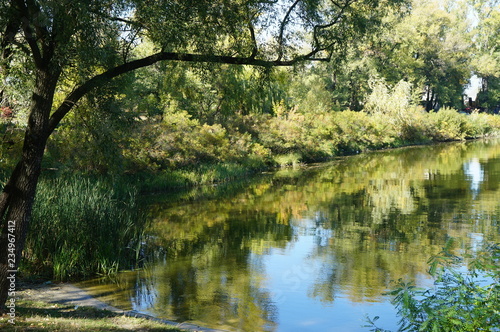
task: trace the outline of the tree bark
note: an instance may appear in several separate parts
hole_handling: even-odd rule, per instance
[[[22,156],[4,189],[0,197],[1,236],[0,247],[0,304],[4,310],[6,302],[12,289],[12,277],[16,273],[10,271],[17,271],[24,247],[33,205],[39,176],[41,171],[41,164],[49,132],[48,125],[55,89],[60,74],[60,70],[51,70],[46,68],[36,70],[35,88],[32,97],[31,110],[25,135]]]

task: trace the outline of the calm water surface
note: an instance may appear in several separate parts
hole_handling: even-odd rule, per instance
[[[234,331],[366,331],[364,315],[381,316],[379,326],[393,330],[397,329],[397,318],[388,297],[382,294],[391,286],[391,280],[405,279],[424,286],[432,284],[426,272],[428,257],[438,253],[449,237],[455,238],[457,253],[473,252],[489,241],[499,241],[500,142],[494,140],[401,149],[349,157],[303,170],[287,170],[264,175],[248,183],[214,187],[180,193],[174,196],[150,196],[145,198],[152,227],[148,231],[148,250],[157,258],[140,271],[122,273],[112,280],[104,279],[82,283],[89,291],[114,305],[181,322],[193,322],[210,327]]]

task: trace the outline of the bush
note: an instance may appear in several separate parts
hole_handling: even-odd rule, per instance
[[[333,139],[336,141],[338,154],[349,154],[362,152],[371,149],[384,148],[392,145],[395,140],[395,134],[393,126],[389,125],[387,119],[384,115],[378,114],[375,116],[364,112],[345,111],[335,113],[332,120],[336,127]]]
[[[498,126],[498,121],[495,121],[495,118],[499,118],[488,114],[482,114],[475,112],[468,116],[468,120],[466,126],[466,138],[473,138],[482,137],[487,135],[493,132],[494,128],[494,123],[496,122]],[[499,128],[497,125],[497,131]]]
[[[432,136],[433,140],[440,141],[462,140],[466,138],[469,120],[467,115],[460,113],[453,109],[445,107],[438,111],[429,113],[429,117],[433,131],[429,133]]]
[[[274,157],[274,159],[275,163],[281,167],[284,167],[291,166],[295,167],[299,165],[302,158],[300,154],[294,153],[289,153],[291,154],[282,155],[278,155]]]
[[[489,246],[484,252],[473,259],[469,266],[468,272],[464,273],[459,271],[462,259],[451,254],[449,250],[451,241],[440,255],[433,257],[430,262],[430,273],[435,279],[435,288],[421,290],[410,284],[400,281],[395,289],[390,293],[393,297],[393,302],[398,311],[400,318],[400,331],[438,331],[442,332],[463,331],[500,331],[500,267],[498,263],[500,259],[500,248],[499,244]],[[376,326],[375,322],[378,317],[368,319],[369,325],[373,331],[388,331]]]

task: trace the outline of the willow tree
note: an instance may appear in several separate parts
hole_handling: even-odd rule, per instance
[[[11,68],[21,66],[29,84],[30,102],[22,152],[20,159],[3,189],[0,199],[1,233],[0,252],[0,304],[4,304],[8,297],[9,271],[16,270],[21,259],[47,140],[75,105],[91,91],[103,86],[118,76],[163,61],[176,61],[258,66],[268,68],[279,66],[290,66],[303,61],[329,61],[353,38],[375,24],[379,12],[396,0],[132,0],[0,0],[0,58],[0,74],[3,86],[0,90],[3,99],[16,111],[16,100],[9,100],[6,87],[18,78]],[[146,38],[156,45],[156,52],[142,58],[132,58],[133,48]],[[15,237],[15,248],[8,243]]]

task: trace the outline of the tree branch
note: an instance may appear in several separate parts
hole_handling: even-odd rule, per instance
[[[41,14],[42,12],[40,5],[36,1],[32,0],[20,1],[25,2],[25,6],[29,16],[25,16],[31,18],[31,21],[27,24],[31,24],[33,25],[36,36],[35,42],[39,42],[40,44],[39,49],[42,60],[45,59],[51,59],[54,53],[55,49],[55,43],[54,45],[55,35],[60,31],[58,27],[52,26],[52,32],[49,31],[48,27],[37,22],[39,19],[43,18]],[[57,20],[54,16],[53,20],[53,24],[55,24]]]
[[[140,32],[140,29],[133,31],[134,32],[132,36],[128,42],[123,37],[124,42],[126,45],[123,50],[122,55],[124,64],[125,62],[126,64],[131,48],[132,50],[132,46],[136,40],[136,39]]]
[[[258,53],[258,47],[255,32],[251,19],[248,24],[249,29],[252,42],[253,46],[252,48],[252,52],[250,56],[252,59],[256,57]]]
[[[63,118],[81,98],[93,89],[105,84],[116,77],[134,70],[152,65],[160,61],[175,61],[205,63],[213,63],[258,66],[268,68],[282,66],[291,66],[301,61],[307,60],[312,61],[329,61],[329,58],[313,58],[321,50],[314,50],[309,53],[286,61],[278,60],[273,61],[258,59],[251,57],[239,57],[197,54],[162,52],[140,59],[129,62],[110,69],[105,72],[90,79],[70,93],[64,101],[51,116],[49,122],[49,128],[47,136],[51,134]]]
[[[9,16],[9,20],[5,29],[3,37],[0,43],[0,49],[2,53],[1,55],[1,59],[4,60],[8,59],[12,53],[12,48],[11,46],[15,44],[15,38],[17,34],[21,28],[21,22],[18,15],[14,13],[15,10],[13,3],[10,9],[11,12]],[[7,63],[2,66],[8,66]]]
[[[28,19],[30,16],[30,12],[23,0],[17,0],[16,3],[21,15],[21,26],[25,36],[27,42],[31,50],[36,67],[41,67],[43,64],[43,59],[41,51],[37,43],[37,41],[33,31],[31,27],[31,23]]]
[[[282,23],[281,21],[280,32],[278,38],[278,54],[277,61],[279,61],[282,59],[284,51],[284,47],[283,42],[284,44],[283,38],[284,32],[290,18],[291,13],[301,0],[296,0],[288,10],[284,17]]]
[[[356,1],[356,0],[351,1],[347,0],[343,6],[340,6],[337,2],[333,1],[332,2],[336,6],[340,9],[340,10],[332,21],[326,24],[320,25],[315,25],[313,29],[313,39],[315,44],[315,48],[319,50],[324,50],[332,46],[336,43],[335,42],[331,43],[327,46],[322,48],[318,36],[319,31],[323,29],[327,29],[337,24],[342,18],[345,11],[352,3]]]
[[[100,11],[95,10],[91,10],[92,13],[103,18],[107,19],[111,21],[114,21],[126,24],[132,27],[134,27],[138,29],[143,29],[144,25],[137,21],[131,20],[131,19],[108,15]]]

